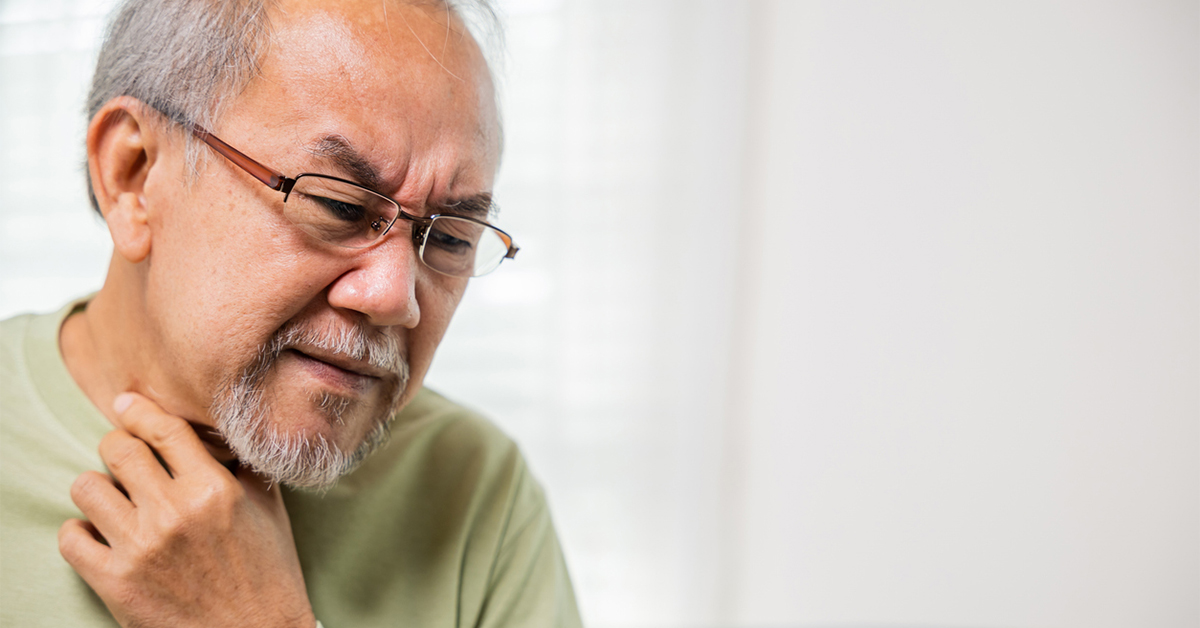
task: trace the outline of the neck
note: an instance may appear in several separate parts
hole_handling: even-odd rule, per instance
[[[60,346],[63,359],[70,374],[93,404],[116,426],[120,426],[112,407],[114,398],[122,392],[131,391],[154,397],[144,384],[144,376],[138,372],[134,358],[141,342],[136,330],[138,323],[129,316],[118,316],[116,311],[121,282],[111,267],[104,286],[88,304],[85,309],[68,317],[60,331]],[[120,308],[126,312],[140,308]]]
[[[93,404],[118,428],[122,427],[119,417],[113,409],[114,398],[124,392],[136,392],[152,400],[167,412],[178,414],[191,422],[214,456],[222,461],[233,458],[220,436],[211,427],[211,420],[205,412],[195,416],[177,407],[170,398],[169,376],[160,366],[165,358],[157,348],[161,346],[152,336],[154,325],[146,318],[147,309],[143,291],[136,282],[138,268],[125,266],[121,260],[114,260],[103,287],[82,311],[68,317],[60,331],[60,345],[63,358],[69,373]]]

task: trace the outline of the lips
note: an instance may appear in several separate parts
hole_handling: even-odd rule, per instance
[[[381,379],[383,374],[376,374],[380,371],[367,364],[359,362],[340,356],[315,355],[309,352],[293,348],[286,351],[300,361],[304,368],[319,379],[336,387],[358,391],[362,391]]]
[[[395,374],[390,371],[376,366],[365,360],[357,359],[341,353],[327,351],[316,347],[306,346],[292,346],[290,349],[311,358],[349,372],[369,377],[382,378]]]

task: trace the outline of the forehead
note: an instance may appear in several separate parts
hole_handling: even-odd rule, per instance
[[[452,187],[490,187],[499,153],[499,129],[490,74],[480,50],[461,22],[438,6],[382,0],[298,0],[278,3],[271,13],[273,35],[259,75],[235,101],[231,109],[261,121],[263,132],[272,132],[279,141],[307,148],[331,135],[345,140],[374,165],[393,187],[429,188],[424,193],[453,192]]]

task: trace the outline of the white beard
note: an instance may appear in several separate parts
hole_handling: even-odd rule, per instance
[[[211,411],[216,427],[240,462],[275,482],[293,487],[320,490],[328,489],[342,476],[352,471],[388,439],[390,420],[398,410],[399,401],[409,379],[408,364],[400,353],[398,339],[388,334],[369,335],[362,327],[343,328],[333,333],[320,333],[291,321],[279,329],[238,376],[222,386],[215,396]],[[381,413],[373,418],[373,427],[353,451],[346,451],[320,434],[311,437],[281,432],[273,421],[270,405],[264,400],[264,383],[283,352],[292,347],[305,345],[366,361],[397,376],[392,389],[383,391],[388,400]],[[342,424],[342,416],[358,400],[321,392],[310,401],[332,422]]]

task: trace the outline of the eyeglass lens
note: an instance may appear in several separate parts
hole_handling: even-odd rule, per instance
[[[318,175],[300,175],[284,202],[284,213],[288,220],[309,234],[325,242],[353,248],[366,247],[383,234],[399,215],[400,208],[394,201],[356,185]],[[435,217],[424,230],[422,242],[418,242],[420,259],[429,267],[444,274],[461,277],[479,276],[495,269],[506,256],[510,243],[504,235],[493,227],[470,219],[444,215]]]

